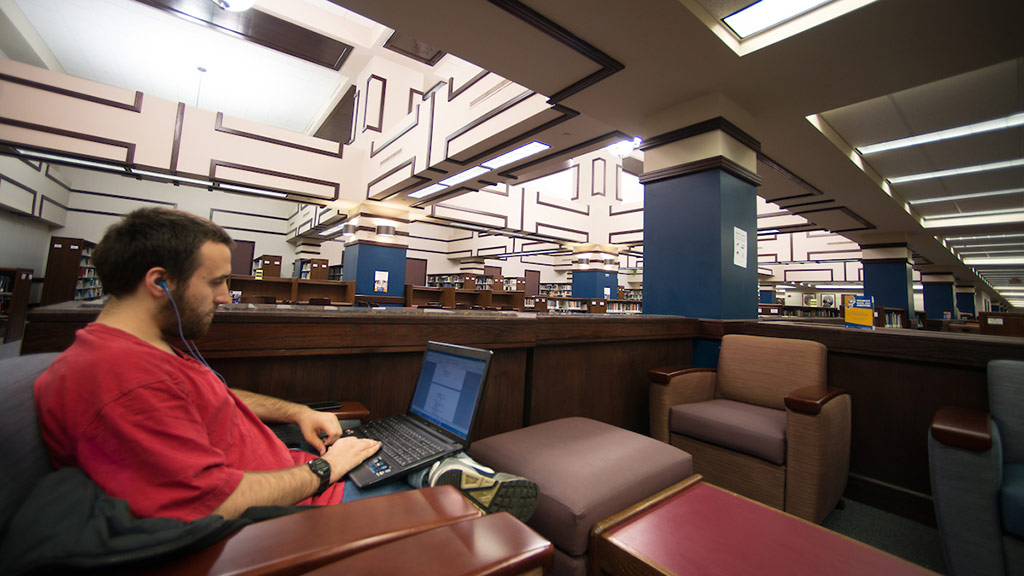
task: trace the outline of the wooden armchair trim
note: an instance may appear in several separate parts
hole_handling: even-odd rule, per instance
[[[369,418],[370,412],[361,402],[352,401],[340,402],[340,407],[323,410],[323,411],[335,414],[339,420],[353,420],[357,419],[366,421]]]
[[[989,414],[983,411],[958,407],[945,407],[938,410],[933,418],[930,429],[932,437],[946,445],[978,452],[988,451],[992,446],[992,439]]]
[[[673,366],[656,368],[649,370],[648,375],[651,382],[662,384],[669,384],[672,379],[689,373],[710,372],[715,372],[716,370],[712,368],[677,367]]]
[[[815,415],[820,413],[823,406],[834,398],[847,393],[842,388],[829,387],[823,388],[816,386],[809,386],[795,390],[786,396],[784,400],[786,408],[795,412]]]
[[[393,541],[322,567],[311,575],[358,574],[413,574],[455,576],[505,575],[546,572],[553,565],[554,549],[551,543],[505,511],[470,520],[452,523],[436,529]]]
[[[386,543],[457,522],[481,516],[481,512],[476,508],[451,485],[400,492],[336,505],[317,508],[247,526],[233,535],[207,548],[183,558],[142,573],[149,575],[191,574],[195,575],[240,574],[299,574]]]

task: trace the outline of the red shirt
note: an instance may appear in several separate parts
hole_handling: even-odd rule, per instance
[[[127,500],[137,517],[168,517],[189,521],[208,515],[236,489],[244,472],[286,469],[316,458],[312,454],[287,448],[208,368],[192,358],[167,353],[126,332],[94,322],[76,334],[76,340],[35,383],[34,390],[40,429],[55,467],[74,466],[82,469],[110,496]],[[341,501],[344,486],[339,482],[315,499],[307,499],[299,504],[333,504]]]

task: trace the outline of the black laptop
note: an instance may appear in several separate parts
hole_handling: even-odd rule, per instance
[[[353,429],[354,436],[377,439],[382,443],[381,450],[348,473],[348,478],[361,488],[373,485],[385,480],[403,476],[428,466],[443,458],[466,449],[470,442],[470,435],[487,376],[492,355],[492,351],[429,341],[410,406],[406,414],[371,421]]]

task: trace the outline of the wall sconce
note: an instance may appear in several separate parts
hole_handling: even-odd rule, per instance
[[[354,224],[346,224],[342,226],[342,236],[353,236],[357,230],[357,226]]]
[[[376,234],[380,236],[391,237],[395,235],[396,228],[392,225],[378,225],[376,228]]]

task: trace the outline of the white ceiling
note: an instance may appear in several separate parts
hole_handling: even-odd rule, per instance
[[[314,133],[359,71],[346,68],[335,71],[181,18],[131,0],[13,0],[67,74],[155,96],[302,133]],[[385,29],[325,0],[291,0],[312,5],[328,14],[348,14],[353,22],[369,29],[378,28],[377,35]]]

